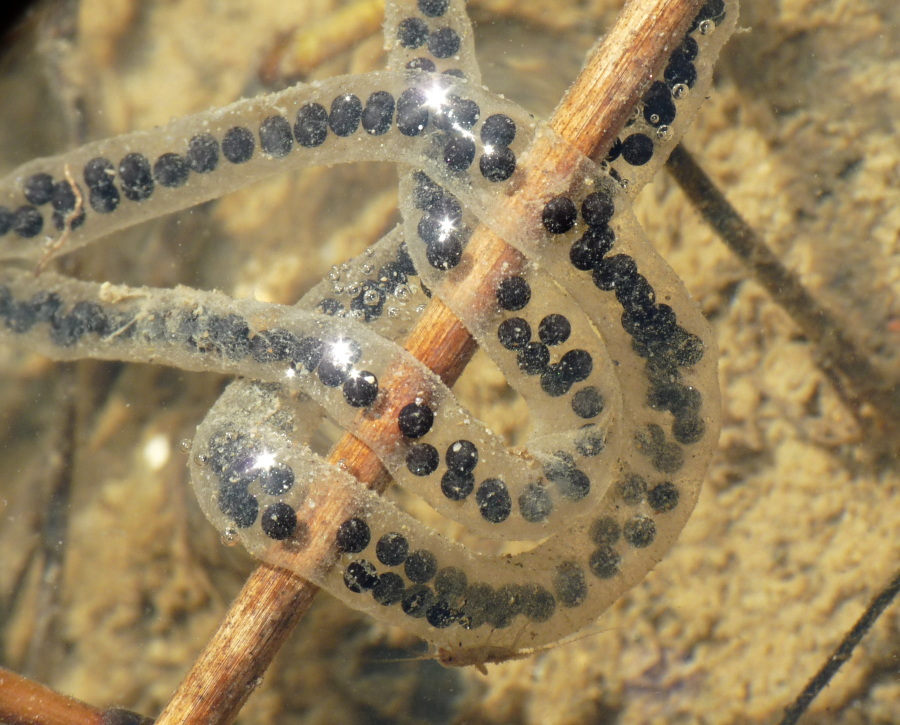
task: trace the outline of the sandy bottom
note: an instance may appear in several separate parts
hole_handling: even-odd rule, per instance
[[[672,181],[662,173],[640,198],[637,212],[650,237],[684,280],[716,327],[720,348],[725,428],[698,508],[672,554],[598,621],[597,632],[558,649],[491,668],[487,678],[472,670],[444,670],[432,661],[386,663],[384,653],[416,644],[322,595],[250,700],[241,723],[529,723],[551,725],[618,723],[771,723],[812,675],[900,561],[900,473],[896,457],[885,456],[878,426],[864,427],[816,364],[815,351],[688,206]],[[181,448],[226,382],[217,377],[149,367],[88,363],[59,367],[32,355],[1,349],[0,354],[0,661],[96,705],[121,704],[151,715],[159,711],[222,616],[254,562],[239,551],[223,547],[193,500]],[[900,5],[891,0],[761,0],[750,2],[718,68],[716,89],[684,141],[737,207],[832,311],[846,322],[885,374],[896,374],[900,323],[900,147],[898,143]],[[85,0],[76,18],[77,36],[58,13],[53,31],[22,39],[34,52],[13,55],[0,73],[2,168],[90,139],[142,128],[262,90],[256,69],[281,34],[327,16],[335,2]],[[290,303],[336,262],[372,243],[395,222],[394,169],[370,165],[288,174],[195,210],[139,227],[64,262],[64,270],[86,277],[164,286],[180,283]],[[546,0],[472,0],[486,84],[546,117],[578,69],[582,55],[615,14],[615,4],[600,0],[549,7]],[[809,723],[896,723],[900,709],[900,607],[894,604],[812,709]],[[495,368],[479,358],[458,387],[473,412],[514,440],[523,439],[522,412]],[[319,66],[315,78],[379,67],[381,40],[377,32]],[[41,537],[42,518],[55,500],[65,523]]]

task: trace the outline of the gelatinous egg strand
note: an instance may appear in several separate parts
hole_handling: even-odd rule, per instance
[[[190,473],[203,511],[229,540],[239,538],[254,555],[308,577],[351,605],[455,651],[508,651],[557,641],[590,622],[652,567],[671,547],[693,508],[719,430],[715,344],[708,326],[683,286],[642,235],[629,201],[661,164],[710,87],[712,62],[737,21],[736,1],[708,0],[658,80],[651,85],[606,160],[599,166],[582,157],[573,175],[529,200],[515,193],[535,144],[566,144],[516,106],[479,88],[471,31],[461,0],[388,2],[385,30],[393,71],[338,78],[237,104],[28,164],[0,182],[0,258],[31,260],[69,252],[111,231],[215,197],[269,175],[300,166],[375,159],[399,162],[413,169],[401,182],[402,225],[361,256],[335,268],[293,308],[184,289],[156,290],[90,284],[47,273],[37,278],[8,266],[0,270],[0,338],[63,360],[86,357],[153,362],[240,375],[211,410],[194,439]],[[526,454],[514,452],[463,409],[445,384],[399,346],[432,294],[447,303],[528,404],[535,427]],[[485,555],[448,540],[311,452],[306,444],[322,411],[373,449],[398,484],[416,493],[442,514],[489,538],[538,541],[528,552],[507,557]],[[521,260],[483,281],[488,291],[472,305],[462,293],[478,261],[475,230],[480,222],[521,253]],[[392,385],[397,367],[413,376],[415,388]],[[331,538],[314,538],[326,511]]]

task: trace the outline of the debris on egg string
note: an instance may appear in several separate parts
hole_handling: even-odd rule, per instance
[[[297,304],[304,309],[317,310],[326,314],[355,319],[365,323],[378,334],[394,340],[401,339],[407,335],[425,308],[431,292],[422,286],[404,241],[402,230],[397,227],[354,259],[333,266],[322,281],[312,287]]]

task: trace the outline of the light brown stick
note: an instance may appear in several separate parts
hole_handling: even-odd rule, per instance
[[[553,115],[549,126],[568,141],[570,148],[547,144],[529,151],[530,167],[524,171],[519,193],[503,201],[510,207],[501,214],[533,215],[534,206],[525,206],[525,200],[540,200],[547,178],[568,178],[577,159],[573,150],[596,159],[604,157],[651,78],[658,75],[704,0],[635,0],[626,7],[602,44],[595,52]],[[167,725],[231,722],[288,635],[309,607],[318,588],[285,570],[263,564],[251,575],[220,626],[156,722]],[[451,386],[472,356],[476,343],[444,303],[433,299],[404,347]],[[525,263],[522,255],[482,226],[473,235],[465,251],[475,262],[451,293],[453,302],[478,311],[493,298],[496,277],[503,268],[506,274]],[[379,387],[388,393],[379,403],[377,416],[363,414],[359,422],[386,442],[397,439],[396,414],[418,387],[415,372],[396,368]],[[375,454],[352,435],[344,435],[328,457],[331,462],[344,461],[344,468],[375,491],[382,491],[390,479]],[[335,526],[349,514],[348,502],[338,495],[309,523],[310,540],[320,544],[308,547],[295,556],[327,556],[333,547]]]
[[[64,695],[4,668],[0,668],[0,722],[10,725],[147,725],[150,721],[134,713],[116,708],[102,711],[78,700]]]
[[[0,721],[12,725],[100,725],[100,711],[73,698],[68,697],[6,669],[0,669]]]

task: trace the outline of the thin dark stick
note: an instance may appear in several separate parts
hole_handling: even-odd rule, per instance
[[[808,338],[818,347],[822,368],[836,370],[847,380],[856,396],[877,411],[887,428],[884,432],[890,446],[900,446],[900,385],[885,379],[841,323],[810,295],[798,277],[784,266],[771,249],[739,214],[685,148],[678,144],[667,159],[667,169],[703,217],[713,228],[733,253],[740,258],[777,304],[783,308]]]
[[[876,596],[856,623],[848,632],[825,664],[809,682],[797,698],[786,710],[780,725],[795,725],[814,699],[828,684],[844,663],[849,660],[855,648],[884,611],[891,603],[900,591],[900,571],[897,571],[888,585]]]
[[[65,391],[61,414],[57,418],[53,437],[54,449],[49,456],[52,469],[52,489],[45,507],[41,528],[41,567],[39,588],[34,608],[36,614],[23,669],[27,674],[40,680],[49,679],[53,657],[49,655],[60,606],[68,530],[68,514],[71,501],[75,455],[76,418],[75,403]],[[60,373],[61,384],[57,387],[64,391],[73,390],[76,373],[76,366],[64,365]]]

